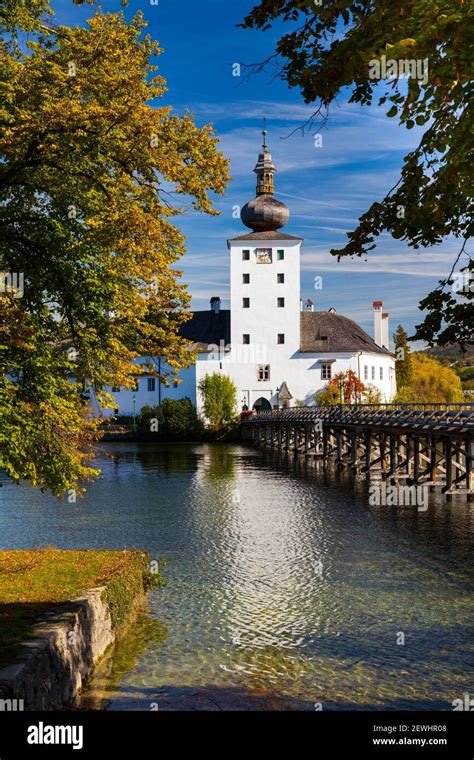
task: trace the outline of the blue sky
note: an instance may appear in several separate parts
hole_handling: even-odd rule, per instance
[[[264,33],[236,28],[253,4],[250,0],[231,2],[224,0],[160,0],[157,6],[146,0],[130,0],[127,18],[140,9],[148,23],[148,31],[165,50],[158,60],[160,73],[167,79],[169,91],[165,99],[179,114],[190,108],[198,125],[211,122],[221,140],[221,148],[231,160],[232,181],[224,198],[217,199],[218,218],[188,212],[176,221],[187,237],[187,253],[181,267],[193,298],[193,309],[207,309],[210,297],[219,294],[227,308],[229,296],[229,256],[225,240],[246,231],[239,219],[232,218],[233,206],[242,205],[256,194],[254,168],[261,142],[262,119],[267,118],[269,147],[278,170],[276,177],[276,197],[288,204],[291,215],[285,232],[303,237],[301,295],[312,298],[318,311],[332,307],[355,320],[372,334],[372,300],[382,300],[391,317],[390,332],[401,322],[409,332],[421,318],[417,302],[449,272],[459,244],[455,240],[419,253],[384,233],[367,259],[346,259],[338,263],[328,250],[342,246],[361,213],[375,200],[380,200],[396,181],[404,154],[418,143],[419,131],[400,128],[395,121],[386,118],[382,109],[349,104],[343,96],[331,107],[328,128],[322,129],[323,147],[315,147],[314,129],[302,137],[300,132],[289,135],[312,115],[311,106],[305,106],[300,95],[267,72],[250,78],[231,76],[234,62],[253,63],[269,56],[282,27]],[[91,6],[77,8],[66,0],[53,1],[58,23],[81,24],[92,14]],[[102,0],[102,9],[114,12],[121,9],[120,0]],[[314,291],[314,277],[323,277],[323,289]]]

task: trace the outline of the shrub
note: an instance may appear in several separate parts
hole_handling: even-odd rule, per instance
[[[144,432],[155,432],[165,439],[180,440],[203,437],[204,427],[197,413],[196,407],[192,403],[188,397],[181,399],[174,399],[166,398],[157,407],[143,406],[138,422],[139,429]]]

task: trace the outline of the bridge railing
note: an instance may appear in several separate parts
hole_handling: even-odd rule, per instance
[[[328,405],[297,407],[269,412],[261,412],[248,417],[246,421],[250,423],[265,424],[272,422],[295,424],[321,421],[331,423],[374,426],[379,425],[414,426],[427,425],[437,427],[458,427],[469,428],[474,427],[474,404],[470,403],[436,404],[397,404],[393,404]]]

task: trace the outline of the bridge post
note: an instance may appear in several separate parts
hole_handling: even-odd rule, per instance
[[[434,482],[437,480],[437,443],[438,445],[437,439],[435,435],[431,436],[430,447],[430,480]]]
[[[389,454],[390,458],[390,463],[389,476],[394,476],[396,471],[398,462],[397,451],[397,440],[393,434],[390,434],[390,450]]]
[[[382,475],[385,479],[386,475],[387,464],[386,457],[386,437],[385,433],[379,433],[380,449],[380,455]]]
[[[356,467],[357,459],[357,434],[355,431],[351,431],[351,467],[354,468]]]
[[[453,473],[452,458],[452,446],[451,442],[448,438],[445,443],[445,450],[446,472],[446,483],[444,491],[448,491],[452,486],[452,477]]]
[[[411,453],[412,449],[411,444],[411,438],[409,433],[407,431],[406,436],[406,443],[405,447],[406,459],[406,474],[410,476],[411,464]]]
[[[370,431],[367,431],[365,438],[365,443],[366,449],[365,453],[366,463],[366,470],[368,474],[370,472],[371,462],[371,453],[372,439],[372,435]]]
[[[467,498],[469,502],[474,501],[474,478],[472,468],[472,463],[474,452],[474,442],[468,438],[465,441],[465,449],[466,453],[465,458],[466,484],[468,491]]]
[[[420,449],[420,441],[418,436],[414,436],[414,463],[413,470],[414,480],[417,484],[419,479]]]

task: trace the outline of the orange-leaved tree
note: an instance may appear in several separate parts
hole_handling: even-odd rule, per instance
[[[345,373],[341,372],[334,376],[324,389],[316,393],[315,401],[321,405],[328,404],[332,405],[340,403],[350,404],[355,403],[361,403],[363,399],[363,395],[366,389],[353,370],[347,370]]]

